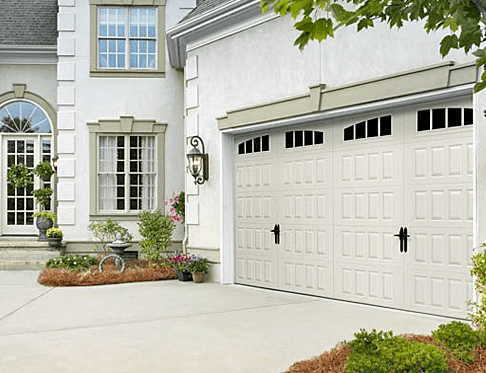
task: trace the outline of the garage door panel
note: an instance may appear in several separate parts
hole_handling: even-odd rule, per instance
[[[371,151],[372,144],[363,141],[364,150],[354,147],[347,147],[346,144],[342,145],[346,150],[337,152],[334,154],[335,164],[334,168],[335,174],[335,185],[339,187],[341,186],[366,184],[385,183],[401,183],[403,179],[402,167],[403,163],[403,151],[399,148],[388,147],[392,141],[387,141],[387,148]]]
[[[378,269],[366,264],[360,265],[354,264],[350,266],[337,263],[334,268],[335,273],[334,278],[335,288],[334,286],[335,297],[339,299],[356,301],[366,303],[398,308],[403,307],[403,274],[402,270]]]
[[[418,135],[413,137],[413,142],[405,147],[405,156],[411,160],[406,169],[406,180],[414,184],[422,182],[428,183],[432,180],[439,182],[451,183],[456,182],[464,182],[464,178],[469,178],[472,183],[473,167],[473,148],[471,132],[471,128],[467,127],[460,132],[451,133],[449,137],[443,137],[439,136],[440,140],[435,139],[432,141],[424,142],[424,138]]]
[[[373,188],[357,186],[354,188],[340,188],[335,191],[335,196],[336,202],[334,212],[334,221],[338,224],[362,224],[365,222],[384,222],[393,223],[398,226],[402,220],[402,193],[400,188],[383,186],[382,188]]]
[[[281,276],[279,288],[290,291],[323,296],[329,296],[333,294],[333,281],[332,266],[330,262],[310,260],[293,256],[284,256],[281,261]]]
[[[453,317],[465,318],[466,306],[467,301],[471,300],[470,296],[472,293],[472,280],[465,280],[463,272],[454,273],[434,271],[434,275],[426,274],[420,272],[412,271],[406,276],[406,280],[411,286],[411,291],[407,292],[406,297],[406,301],[410,308],[409,309],[417,312],[434,313],[441,315],[446,314]]]
[[[273,256],[266,257],[262,255],[258,255],[258,256],[239,253],[236,260],[236,279],[238,283],[273,288],[277,288],[277,270],[275,261],[273,260]]]
[[[400,265],[401,257],[399,249],[399,242],[398,238],[394,237],[395,232],[389,227],[370,229],[366,229],[362,227],[351,228],[349,227],[335,227],[334,254],[334,260],[345,263],[360,262],[364,262],[373,263],[374,266],[382,266],[387,267]]]

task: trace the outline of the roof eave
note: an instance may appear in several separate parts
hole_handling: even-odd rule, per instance
[[[167,30],[166,35],[170,62],[172,67],[180,69],[184,68],[186,59],[186,47],[189,42],[197,38],[201,38],[213,32],[215,28],[222,29],[260,13],[260,0],[235,0],[223,4],[208,11],[202,14],[186,20]]]
[[[57,45],[22,45],[0,44],[0,64],[57,64]]]

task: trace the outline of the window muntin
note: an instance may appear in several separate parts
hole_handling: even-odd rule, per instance
[[[473,124],[473,109],[469,108],[451,107],[447,108],[438,108],[419,110],[417,112],[417,121],[416,128],[418,132],[440,129],[459,127]]]
[[[100,135],[98,145],[98,200],[100,212],[134,212],[144,210],[152,210],[156,208],[156,181],[157,177],[156,168],[156,145],[155,136],[123,135]]]
[[[157,69],[157,34],[157,9],[149,7],[98,7],[98,68],[103,69]]]
[[[392,118],[389,114],[388,116],[384,116],[370,119],[356,123],[343,129],[343,140],[348,141],[360,139],[388,136],[392,134]]]
[[[50,121],[44,111],[38,106],[30,102],[24,101],[14,101],[0,108],[0,133],[51,133],[51,126]]]

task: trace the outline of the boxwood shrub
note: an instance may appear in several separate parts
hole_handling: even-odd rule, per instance
[[[384,373],[397,372],[420,373],[449,373],[448,362],[444,352],[440,348],[436,346],[415,341],[409,341],[403,338],[396,336],[391,332],[375,331],[369,332],[362,330],[355,334],[355,339],[348,343],[352,349],[345,370],[346,373]]]
[[[473,328],[467,324],[457,321],[452,321],[451,323],[440,325],[437,330],[433,331],[432,335],[439,344],[449,349],[454,357],[468,364],[474,363],[474,356],[471,354],[475,347],[479,344],[486,346],[486,335],[481,330],[473,330]]]

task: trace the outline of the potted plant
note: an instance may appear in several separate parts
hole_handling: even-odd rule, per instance
[[[53,223],[57,220],[57,218],[56,214],[50,211],[39,211],[33,214],[33,218],[36,218],[36,225],[39,230],[39,241],[47,241],[47,238],[46,233],[48,229],[53,227]]]
[[[63,236],[63,233],[61,229],[56,227],[54,227],[47,229],[46,234],[50,246],[56,248],[60,247]]]
[[[191,272],[193,279],[194,282],[199,283],[203,282],[206,273],[208,272],[209,266],[208,260],[205,258],[193,258],[190,263],[189,265],[189,269]]]
[[[37,204],[39,211],[32,215],[36,219],[36,225],[39,231],[39,241],[47,241],[46,231],[54,226],[52,225],[56,219],[56,215],[53,212],[49,211],[51,199],[53,192],[52,188],[44,186],[44,183],[49,183],[54,171],[50,163],[51,162],[40,162],[33,170],[33,174],[39,177],[42,187],[34,190],[32,192]]]
[[[172,267],[176,269],[179,281],[192,281],[192,275],[190,269],[190,265],[192,258],[183,254],[181,254],[174,257],[170,258],[170,263]]]

